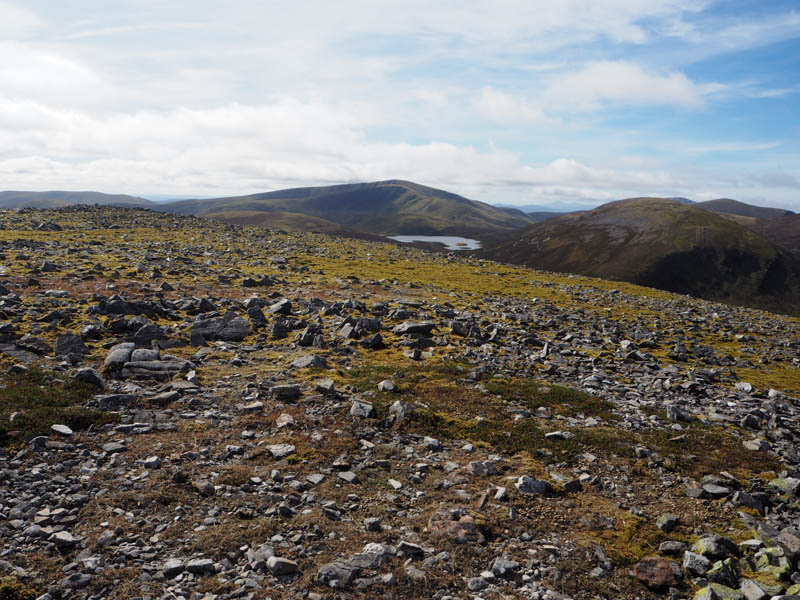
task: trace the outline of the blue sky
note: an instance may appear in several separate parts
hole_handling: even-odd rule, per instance
[[[796,1],[629,0],[355,1],[231,1],[83,0],[0,2],[0,189],[85,189],[150,196],[206,196],[240,194],[286,187],[401,178],[443,188],[483,201],[522,205],[562,203],[583,206],[639,195],[684,196],[697,200],[725,197],[800,211],[800,9]]]

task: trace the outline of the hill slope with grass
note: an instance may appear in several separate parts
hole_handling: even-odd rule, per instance
[[[202,216],[212,215],[225,221],[227,213],[289,213],[305,215],[314,219],[308,228],[313,228],[319,219],[335,223],[343,227],[380,235],[439,235],[480,236],[501,230],[508,231],[528,225],[531,221],[522,211],[498,207],[465,198],[456,194],[406,181],[391,180],[378,182],[290,189],[244,196],[201,200],[185,200],[164,205],[162,209],[169,212]]]
[[[487,258],[554,271],[575,273],[635,283],[699,297],[797,314],[800,310],[800,260],[741,224],[709,211],[670,200],[650,198],[637,198],[608,203],[593,210],[565,215],[528,227],[511,240],[496,240],[478,254]]]
[[[83,205],[102,205],[127,207],[152,208],[157,206],[155,202],[142,198],[128,195],[116,194],[107,194],[98,192],[86,191],[75,192],[69,191],[47,191],[41,192],[19,191],[0,191],[0,209],[37,208],[58,208],[76,204]]]
[[[790,214],[778,217],[757,219],[755,222],[749,225],[753,229],[774,243],[783,247],[791,251],[796,254],[800,255],[800,214]]]

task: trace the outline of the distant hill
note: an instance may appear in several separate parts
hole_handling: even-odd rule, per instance
[[[694,206],[712,212],[721,213],[753,218],[769,218],[795,214],[791,211],[782,209],[758,206],[727,198],[721,198],[719,199],[694,203]]]
[[[527,212],[528,217],[532,222],[537,223],[545,221],[552,218],[567,214],[566,212],[534,211],[536,212]]]
[[[155,208],[157,204],[146,199],[129,195],[109,194],[87,191],[76,192],[64,191],[49,191],[41,192],[19,191],[1,191],[0,196],[0,209],[37,208],[57,208],[77,204],[95,205],[94,204],[126,207]]]
[[[800,260],[746,227],[713,212],[671,200],[652,198],[637,198],[608,203],[593,210],[567,214],[531,226],[504,240],[495,239],[477,254],[482,257],[554,271],[569,272],[625,281],[714,300],[800,314]]]
[[[227,213],[289,213],[337,224],[345,228],[380,235],[456,235],[470,237],[480,237],[493,232],[520,228],[532,222],[525,213],[516,209],[505,209],[465,198],[456,194],[406,181],[391,180],[379,182],[290,189],[235,197],[181,201],[160,205],[159,210],[181,214],[212,215],[225,221]],[[311,220],[308,227],[313,228],[318,221]],[[253,215],[253,223],[259,220]]]
[[[306,231],[322,233],[358,239],[387,242],[391,242],[389,238],[348,229],[336,223],[322,219],[296,213],[284,212],[228,211],[229,212],[210,213],[202,214],[203,218],[207,218],[227,223],[288,231]]]
[[[800,214],[793,214],[763,219],[757,219],[750,227],[767,239],[799,255],[800,255]]]

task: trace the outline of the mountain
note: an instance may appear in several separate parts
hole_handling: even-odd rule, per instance
[[[448,192],[406,181],[390,180],[378,182],[290,189],[235,197],[180,201],[159,206],[159,210],[181,214],[191,214],[225,219],[228,213],[292,213],[324,220],[348,228],[379,235],[417,234],[422,235],[457,235],[469,237],[480,237],[493,232],[516,229],[530,224],[531,220],[521,210],[496,207]]]
[[[800,255],[800,214],[792,214],[770,218],[758,219],[750,227],[772,242]]]
[[[752,218],[769,218],[795,214],[791,211],[782,209],[758,206],[727,198],[722,198],[713,200],[695,203],[694,206],[712,212]]]
[[[327,220],[297,213],[283,212],[236,211],[203,214],[203,217],[230,224],[260,227],[271,229],[297,232],[301,231],[323,233],[340,237],[385,242],[392,242],[388,238],[351,229]]]
[[[37,208],[57,208],[75,204],[92,205],[96,204],[101,205],[127,207],[150,208],[157,207],[156,203],[146,199],[129,195],[109,194],[87,191],[72,192],[68,191],[49,191],[41,192],[19,191],[1,191],[0,196],[0,209]]]
[[[481,257],[554,271],[568,272],[630,282],[703,298],[800,314],[800,259],[773,244],[757,233],[721,215],[676,201],[653,198],[637,198],[608,203],[593,210],[569,214],[530,226],[509,239],[501,240],[495,238],[478,253]]]
[[[537,223],[542,222],[551,218],[555,217],[560,216],[568,213],[562,212],[540,211],[536,211],[532,212],[527,212],[528,217],[532,222]]]

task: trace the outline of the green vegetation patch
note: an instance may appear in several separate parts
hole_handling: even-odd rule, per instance
[[[0,600],[33,600],[37,597],[37,593],[33,590],[26,587],[15,579],[10,577],[0,579]]]
[[[91,385],[71,380],[66,381],[52,378],[40,370],[33,370],[6,378],[3,383],[5,387],[0,390],[0,447],[8,447],[35,436],[48,434],[52,424],[65,424],[75,431],[86,430],[91,426],[114,422],[117,418],[110,414],[85,408],[85,403],[98,390]],[[10,418],[13,413],[18,413],[12,423]]]
[[[540,407],[546,407],[559,414],[572,417],[580,415],[598,417],[608,421],[617,420],[612,412],[613,404],[583,391],[563,386],[546,384],[530,380],[518,380],[490,379],[483,384],[491,394],[499,395],[506,400],[512,400],[520,403],[530,410],[534,410]]]

